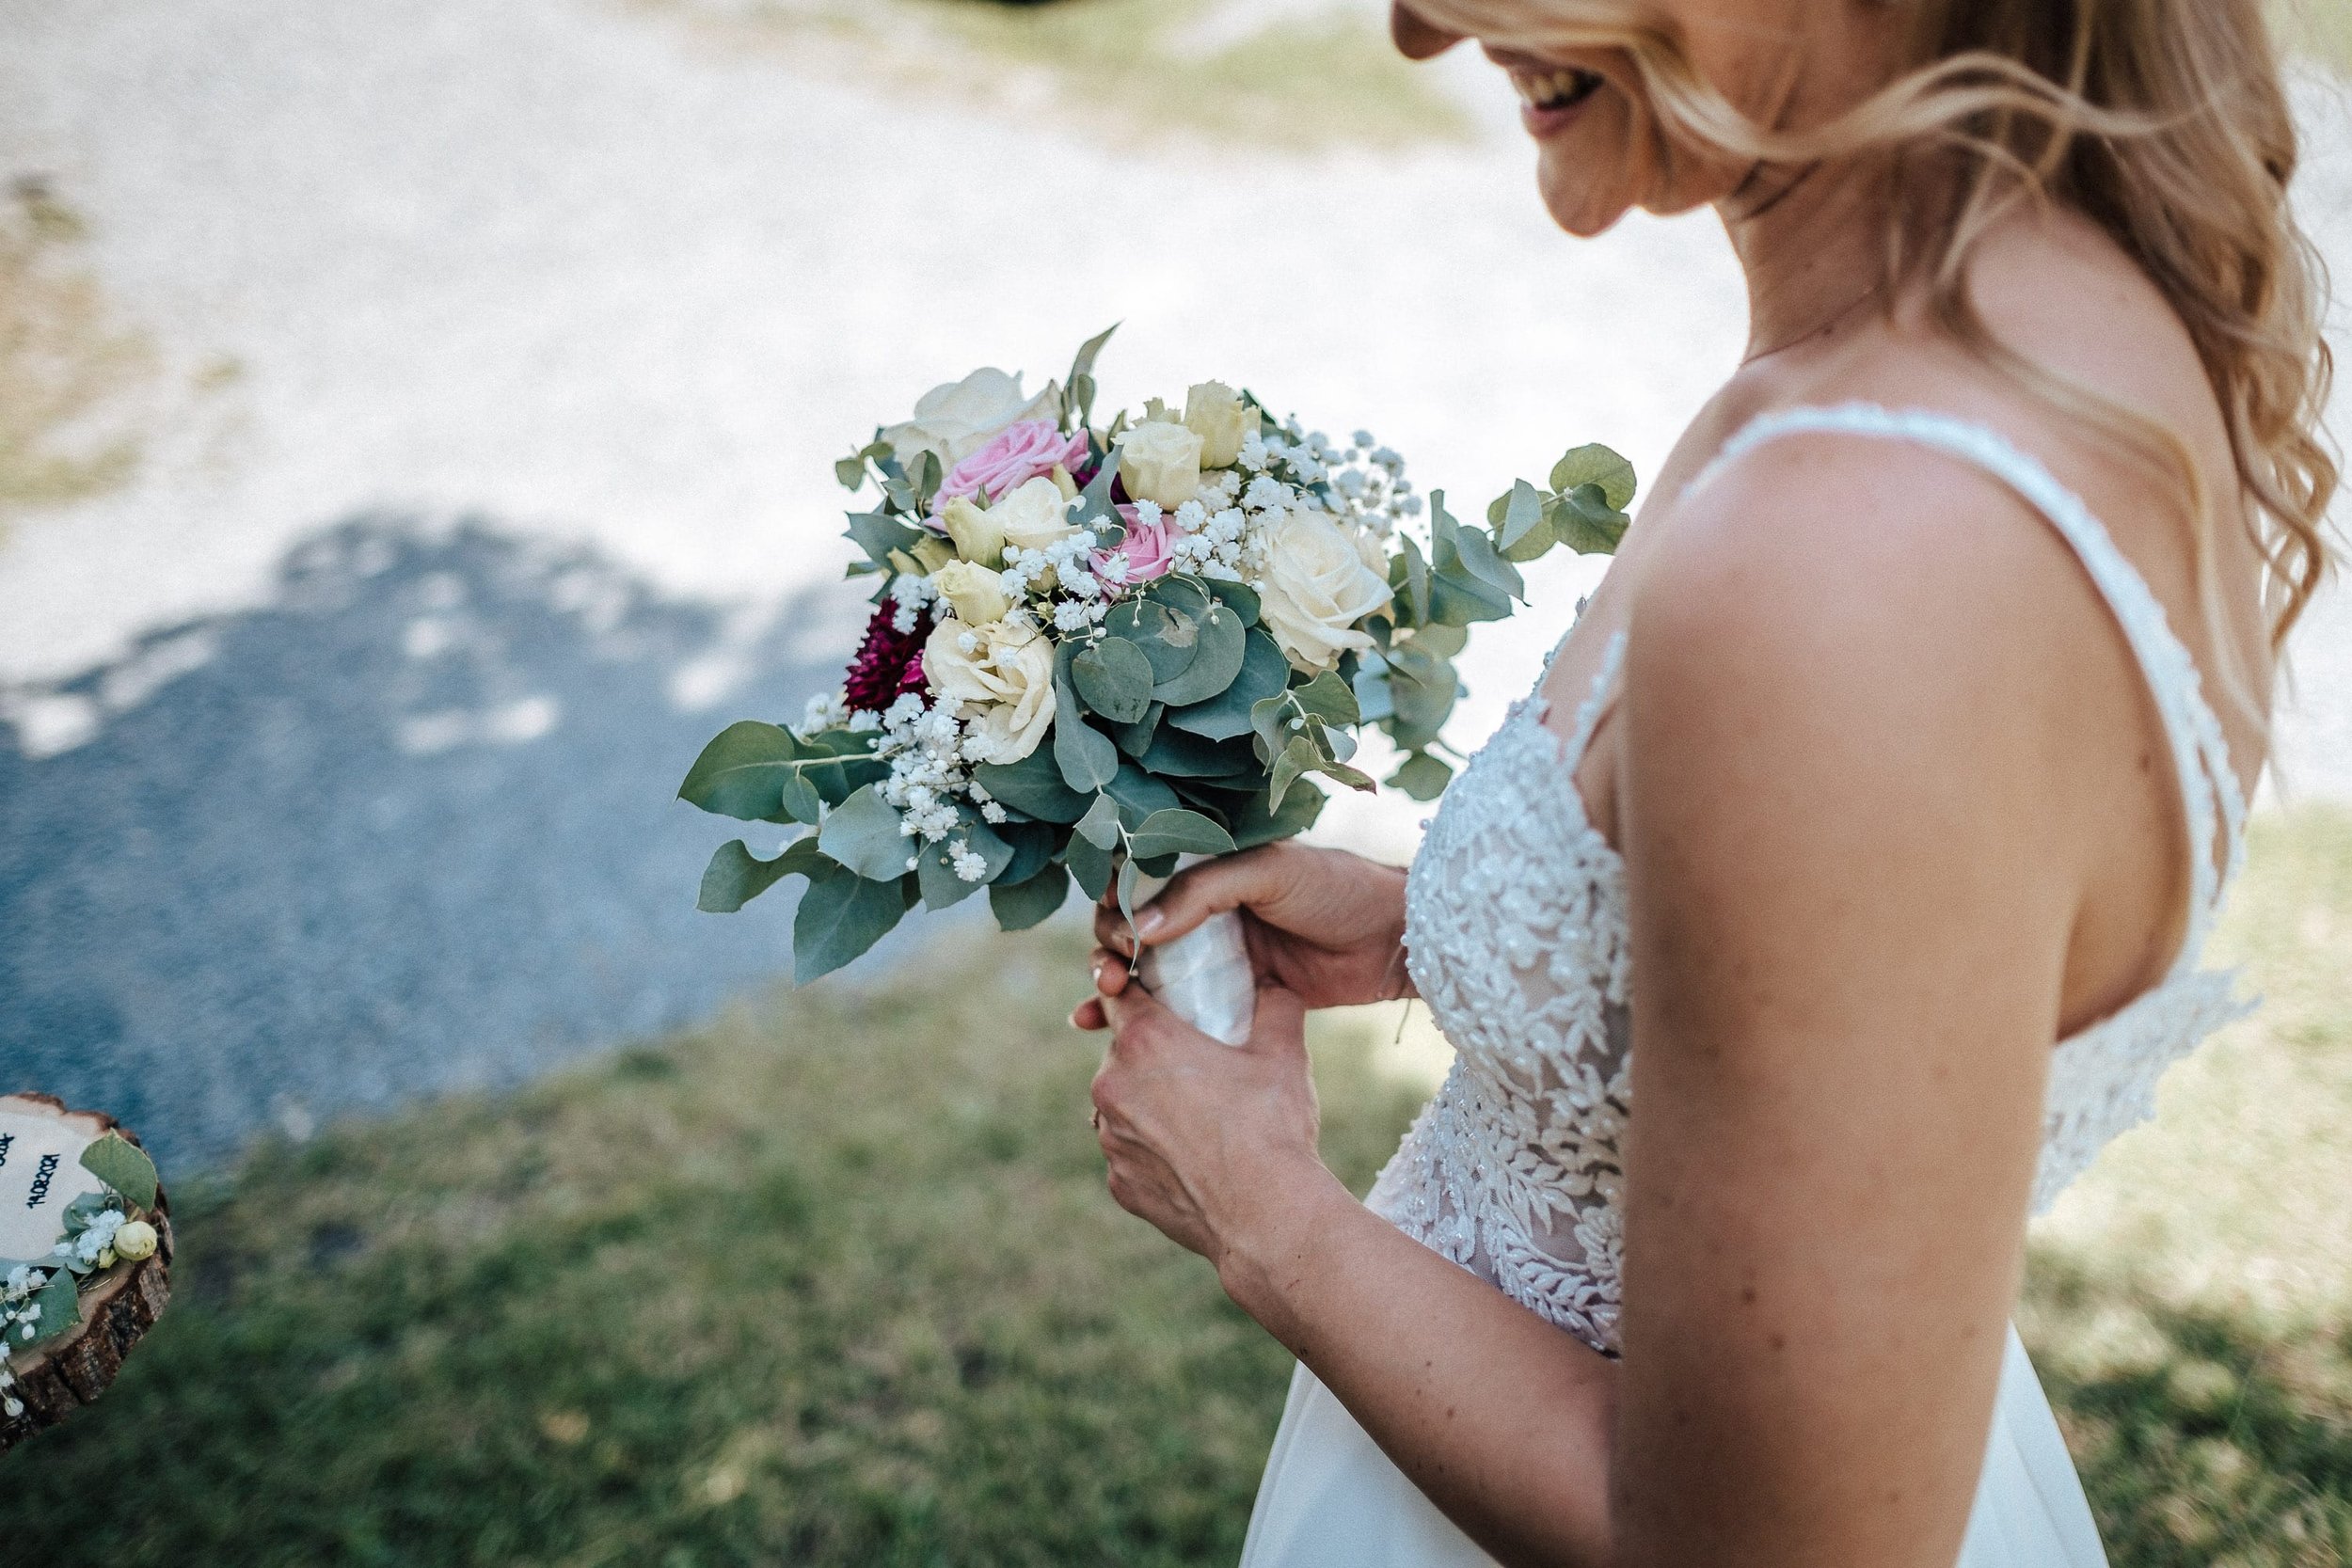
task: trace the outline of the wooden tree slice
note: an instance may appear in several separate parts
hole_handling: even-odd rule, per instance
[[[80,1323],[69,1333],[9,1363],[16,1383],[5,1392],[23,1402],[23,1413],[10,1418],[0,1406],[0,1453],[37,1432],[64,1420],[78,1405],[94,1402],[115,1379],[126,1355],[162,1313],[169,1298],[169,1269],[174,1244],[166,1198],[160,1188],[151,1219],[159,1235],[155,1253],[135,1263],[118,1262],[80,1292]],[[54,1097],[36,1094],[0,1095],[0,1115],[53,1123],[60,1133],[84,1144],[112,1132],[136,1144],[136,1136],[102,1113],[72,1111]]]

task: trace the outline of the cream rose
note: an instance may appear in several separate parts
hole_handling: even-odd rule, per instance
[[[991,567],[1000,566],[1005,537],[1002,520],[966,497],[952,498],[941,511],[939,521],[954,543],[958,554],[965,561]]]
[[[1267,562],[1257,587],[1262,598],[1262,619],[1295,669],[1312,673],[1334,667],[1344,650],[1370,648],[1374,641],[1354,624],[1390,601],[1390,587],[1366,563],[1342,528],[1325,514],[1301,511],[1289,513],[1268,540]]]
[[[1025,483],[990,509],[1006,545],[1028,550],[1042,550],[1079,531],[1067,518],[1068,500],[1050,477],[1038,477]]]
[[[937,694],[958,705],[959,716],[971,724],[966,754],[982,763],[1009,764],[1029,756],[1045,737],[1056,711],[1053,644],[1031,625],[999,622],[976,626],[951,616],[933,628],[922,657],[927,682]],[[969,653],[961,646],[966,636],[974,640]]]
[[[1024,396],[1020,376],[984,366],[958,382],[935,388],[916,401],[914,419],[887,428],[882,433],[902,467],[912,469],[920,453],[929,450],[938,458],[943,475],[1014,420],[1032,419],[1057,420],[1062,408],[1059,384],[1052,382],[1033,399]]]
[[[1188,388],[1183,424],[1201,438],[1200,467],[1207,468],[1229,468],[1237,459],[1240,447],[1250,423],[1248,406],[1232,388],[1214,380]]]
[[[1004,591],[997,571],[960,560],[944,564],[931,575],[931,582],[949,602],[955,617],[969,626],[980,626],[1001,620],[1011,609],[1011,600]]]
[[[1116,441],[1120,454],[1119,474],[1128,495],[1133,499],[1151,499],[1168,512],[1194,499],[1199,490],[1203,445],[1202,436],[1184,424],[1148,420],[1122,432]]]

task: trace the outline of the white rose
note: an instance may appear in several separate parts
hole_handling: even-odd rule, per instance
[[[941,511],[940,522],[953,541],[958,554],[965,561],[991,567],[1000,565],[1005,538],[1000,518],[966,497],[952,498]]]
[[[988,510],[1001,531],[1004,545],[1039,552],[1079,531],[1067,518],[1068,501],[1051,478],[1041,476],[1025,482]]]
[[[1183,424],[1201,437],[1200,467],[1208,468],[1226,468],[1234,464],[1247,430],[1256,422],[1248,417],[1248,406],[1233,389],[1215,380],[1188,388]]]
[[[936,387],[916,401],[914,419],[883,430],[882,437],[891,445],[900,465],[911,472],[921,451],[930,451],[938,457],[943,474],[1006,426],[1022,419],[1058,419],[1062,405],[1059,385],[1052,382],[1034,398],[1024,398],[1020,376],[984,366],[957,383]]]
[[[950,616],[936,626],[925,646],[924,672],[932,690],[958,706],[958,715],[972,724],[970,755],[981,762],[1010,764],[1030,755],[1045,736],[1055,715],[1053,644],[1031,625],[999,622],[975,626]],[[966,653],[961,644],[967,634],[975,640],[974,651]]]
[[[1204,441],[1198,433],[1180,423],[1148,420],[1123,431],[1116,441],[1120,453],[1120,477],[1130,499],[1152,500],[1168,512],[1196,498],[1199,488]]]
[[[1001,620],[1011,609],[1011,601],[1005,592],[998,572],[960,559],[941,566],[931,575],[930,581],[950,605],[955,617],[969,626],[980,626]]]
[[[1385,579],[1372,570],[1340,526],[1323,513],[1291,511],[1268,540],[1267,562],[1259,583],[1263,620],[1294,668],[1312,673],[1335,667],[1343,651],[1369,649],[1374,641],[1356,624],[1389,602],[1391,594]]]

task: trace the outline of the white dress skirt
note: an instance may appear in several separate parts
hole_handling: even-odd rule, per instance
[[[1493,1568],[1494,1560],[1445,1517],[1384,1454],[1332,1393],[1302,1365],[1297,1367],[1248,1528],[1241,1568]],[[2010,1330],[1985,1461],[1956,1568],[2105,1568],[2107,1562],[2089,1506],[2049,1405],[2013,1326]]]

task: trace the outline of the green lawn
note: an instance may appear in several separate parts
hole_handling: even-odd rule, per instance
[[[0,1462],[0,1533],[9,1563],[560,1565],[1231,1563],[1280,1401],[1287,1359],[1222,1299],[1210,1270],[1118,1212],[1101,1190],[1084,1098],[1096,1047],[1059,1022],[1079,983],[1075,938],[1057,932],[972,943],[924,979],[863,994],[824,984],[509,1097],[443,1105],[257,1154],[228,1182],[180,1184],[180,1300],[104,1402]],[[2352,1185],[2352,1016],[2341,974],[2352,930],[2352,814],[2312,811],[2264,822],[2230,935],[2272,1007],[2169,1082],[2162,1124],[2120,1147],[2043,1234],[2024,1323],[2081,1455],[2119,1566],[2339,1563],[2352,1551],[2352,1253],[2339,1203]],[[1382,1160],[1422,1090],[1387,1035],[1360,1015],[1328,1022],[1317,1045],[1332,1161],[1360,1185]]]

